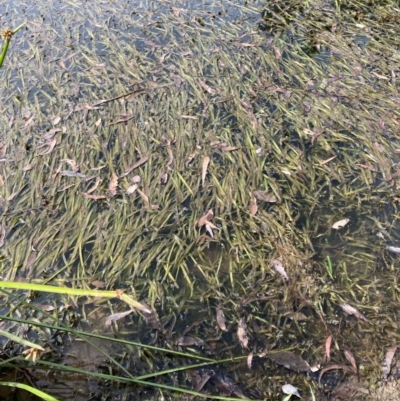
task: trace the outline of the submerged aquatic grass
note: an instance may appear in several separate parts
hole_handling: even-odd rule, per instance
[[[386,245],[398,242],[398,166],[399,160],[398,26],[392,18],[399,15],[394,1],[374,8],[353,1],[340,2],[340,12],[333,2],[323,1],[266,3],[262,2],[187,3],[144,2],[87,6],[79,1],[66,4],[56,15],[43,8],[44,19],[30,6],[26,10],[29,21],[7,56],[9,61],[1,71],[0,124],[4,127],[0,145],[1,273],[3,280],[67,286],[74,290],[100,285],[109,290],[120,287],[157,310],[168,340],[156,335],[150,323],[136,316],[129,315],[111,329],[139,344],[149,340],[168,349],[194,349],[199,356],[219,354],[237,357],[252,351],[240,347],[236,331],[238,322],[244,319],[253,352],[294,344],[303,356],[320,362],[324,357],[323,340],[333,333],[338,344],[336,358],[342,360],[341,345],[352,349],[366,369],[365,380],[373,382],[379,374],[381,356],[370,352],[397,342],[398,261],[384,250]],[[285,374],[270,361],[261,360],[249,370],[244,365],[219,368],[256,392],[251,398],[278,398]],[[113,301],[92,304],[74,299],[71,320],[100,321],[121,310]],[[121,359],[125,368],[154,371],[161,365],[170,368],[168,358],[140,362],[141,355],[129,351]],[[339,305],[345,302],[364,312],[371,323],[358,322],[354,317],[344,317]],[[177,340],[188,335],[202,339],[206,345],[181,346]],[[210,208],[213,212],[211,233],[197,222]],[[223,308],[228,332],[218,330],[216,307]],[[300,388],[309,391],[307,377],[299,375],[292,378]],[[332,230],[332,224],[347,217],[351,222],[339,230]],[[67,298],[51,296],[49,300],[58,306],[71,303]],[[385,335],[367,325],[385,321]],[[288,279],[273,268],[272,261],[279,260]],[[180,386],[189,388],[189,376],[178,376]],[[274,383],[261,380],[267,370]]]

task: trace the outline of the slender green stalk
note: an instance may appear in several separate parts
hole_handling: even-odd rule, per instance
[[[42,391],[25,384],[13,382],[0,382],[1,387],[2,386],[7,386],[15,388],[19,388],[27,391],[47,401],[58,401],[57,399],[47,394]]]
[[[12,36],[20,30],[25,24],[26,23],[23,23],[14,30],[12,32],[10,28],[6,28],[1,34],[1,35],[5,42],[2,51],[0,55],[0,68],[1,68],[5,59],[9,46]]]
[[[0,68],[2,67],[5,57],[9,47],[10,39],[6,39],[1,53],[0,56]]]

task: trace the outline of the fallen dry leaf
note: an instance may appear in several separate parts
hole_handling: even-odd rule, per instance
[[[250,352],[247,358],[247,365],[250,370],[251,370],[253,357],[253,352]]]
[[[344,353],[346,358],[350,363],[352,367],[354,373],[356,374],[358,373],[357,364],[355,358],[353,354],[349,349],[345,348],[344,349]]]
[[[36,165],[32,164],[27,164],[29,165],[24,166],[22,170],[22,171],[26,172],[27,171],[33,170],[31,169]]]
[[[127,175],[132,171],[143,164],[148,160],[148,156],[143,156],[145,157],[141,157],[134,165],[129,168],[120,176],[121,178],[126,176]]]
[[[391,366],[393,358],[397,350],[398,346],[399,345],[396,345],[388,349],[388,351],[386,353],[385,358],[382,364],[382,372],[383,380],[387,380],[388,377],[391,371]]]
[[[107,327],[111,326],[111,324],[125,317],[133,312],[133,310],[132,309],[125,312],[116,313],[109,316],[107,318],[105,322],[105,327]]]
[[[250,201],[249,208],[250,214],[251,216],[255,216],[257,214],[258,208],[257,201],[256,197],[253,196]]]
[[[330,355],[331,345],[333,337],[331,334],[326,340],[325,345],[325,349],[326,355],[328,360],[330,360]]]
[[[137,189],[137,191],[143,200],[146,208],[149,208],[150,206],[149,199],[146,194],[144,194],[141,190]]]
[[[6,233],[4,226],[0,225],[0,248],[4,245],[4,241]]]
[[[209,93],[216,96],[217,92],[216,90],[212,88],[203,81],[199,79],[198,79],[200,86]]]
[[[205,157],[204,157],[202,165],[202,186],[204,187],[206,175],[207,175],[207,171],[210,160],[211,159],[207,156]]]
[[[130,195],[134,193],[137,189],[138,188],[138,184],[133,184],[133,185],[128,187],[126,191],[126,193]]]
[[[52,140],[48,143],[46,145],[48,146],[47,150],[40,154],[38,155],[41,156],[48,154],[52,152],[57,143],[57,141],[58,140],[54,139]]]
[[[216,317],[217,323],[221,330],[223,331],[227,331],[224,314],[223,313],[221,306],[218,306],[216,312]]]
[[[343,311],[360,319],[366,321],[368,321],[366,317],[355,308],[346,303],[342,303],[339,305]]]
[[[257,190],[253,192],[253,193],[256,198],[262,201],[264,201],[270,203],[274,203],[278,202],[278,201],[277,197],[273,194],[270,194],[265,191],[259,190]]]
[[[336,222],[332,225],[332,228],[337,230],[346,226],[350,220],[346,218],[341,220],[340,220]]]
[[[302,398],[301,397],[297,388],[294,386],[290,384],[286,384],[282,386],[282,389],[283,393],[288,394],[295,395],[300,398]]]
[[[271,261],[271,263],[276,272],[277,271],[280,274],[287,280],[289,280],[289,278],[283,266],[282,262],[281,262],[278,260],[275,259]]]
[[[4,157],[6,153],[7,149],[7,145],[6,144],[2,144],[1,146],[0,144],[0,158]]]
[[[248,337],[246,331],[246,325],[244,319],[245,318],[241,318],[238,323],[237,335],[242,347],[247,348],[248,346]]]
[[[272,360],[279,365],[283,365],[284,367],[293,371],[300,372],[305,372],[310,370],[310,366],[301,356],[294,353],[290,351],[281,351],[283,352],[271,353],[266,355],[266,357]]]
[[[100,289],[106,288],[107,284],[103,281],[97,280],[93,280],[90,284],[96,287],[97,288],[102,288]]]
[[[112,198],[113,197],[117,194],[118,178],[118,176],[113,172],[111,177],[108,189],[108,196]]]
[[[104,195],[92,195],[88,193],[82,193],[82,196],[87,199],[96,200],[106,199],[107,197]]]
[[[211,221],[214,216],[213,210],[211,209],[210,209],[202,216],[201,216],[197,223],[197,226],[200,227],[201,227]]]
[[[85,193],[88,194],[89,194],[93,192],[97,189],[98,186],[101,181],[100,177],[97,177],[96,180],[95,184]]]

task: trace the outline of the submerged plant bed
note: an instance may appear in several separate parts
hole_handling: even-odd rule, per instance
[[[27,23],[14,38],[0,73],[0,235],[0,272],[3,281],[17,281],[75,289],[123,290],[125,294],[150,308],[151,313],[133,311],[124,302],[71,295],[4,291],[1,307],[4,329],[45,348],[35,361],[25,359],[22,344],[11,354],[8,348],[19,342],[8,340],[1,364],[36,375],[31,382],[58,399],[106,399],[116,393],[121,399],[147,399],[201,396],[281,400],[292,386],[308,399],[368,399],[380,384],[386,351],[398,342],[398,290],[399,205],[400,119],[399,72],[399,7],[394,0],[366,5],[351,1],[209,2],[127,2],[90,4],[81,1],[20,6],[0,0],[1,25],[11,26]]]

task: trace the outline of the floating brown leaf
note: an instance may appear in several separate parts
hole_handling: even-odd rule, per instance
[[[108,316],[105,322],[105,327],[108,327],[113,323],[119,320],[132,313],[133,311],[134,310],[129,310],[129,311],[112,314],[113,315]]]
[[[204,226],[204,225],[209,223],[212,219],[214,216],[213,210],[211,209],[210,209],[202,216],[201,216],[197,223],[197,226],[200,227]]]
[[[138,188],[138,184],[133,184],[133,185],[128,187],[126,191],[126,193],[130,195],[134,193]]]
[[[200,86],[209,93],[216,96],[217,92],[216,90],[212,88],[203,81],[199,79],[198,79]]]
[[[121,178],[126,176],[127,175],[132,171],[143,164],[148,160],[148,156],[143,156],[145,157],[141,157],[134,165],[129,168],[120,176]]]
[[[197,153],[193,153],[189,155],[185,162],[185,166],[187,167],[193,160],[197,155]]]
[[[354,373],[357,374],[358,370],[357,368],[357,364],[355,358],[353,354],[348,348],[344,348],[344,353],[346,358],[350,363],[352,367]]]
[[[137,191],[143,200],[146,208],[149,208],[150,206],[149,199],[146,194],[144,194],[141,190],[137,189]]]
[[[257,201],[256,197],[252,196],[251,201],[250,199],[249,209],[251,216],[255,216],[257,214],[258,208]]]
[[[336,222],[332,225],[332,228],[337,230],[346,226],[350,220],[347,218],[340,220]]]
[[[199,338],[192,336],[183,336],[179,338],[178,339],[176,343],[176,344],[180,346],[186,346],[184,347],[191,346],[202,346],[206,345],[204,341]]]
[[[129,115],[123,114],[121,118],[115,121],[108,124],[109,126],[114,125],[121,123],[126,122],[130,120],[134,117],[133,115]]]
[[[271,353],[267,354],[266,357],[272,360],[279,365],[283,365],[284,367],[293,371],[300,372],[305,372],[310,370],[310,365],[299,355],[293,352],[289,351],[281,351],[283,352]]]
[[[110,197],[114,197],[117,193],[118,180],[118,176],[113,172],[109,183],[108,192],[108,196]]]
[[[24,166],[22,170],[22,171],[26,172],[27,171],[33,170],[31,169],[36,165],[32,164],[27,164],[29,165]]]
[[[289,278],[283,266],[282,262],[276,259],[275,259],[271,261],[271,263],[276,272],[277,271],[283,277],[287,280],[289,280]]]
[[[342,303],[339,305],[343,311],[351,315],[353,315],[359,319],[366,321],[368,321],[366,317],[355,308],[346,303]]]
[[[205,180],[206,176],[208,167],[210,160],[211,159],[207,156],[205,157],[204,157],[202,165],[202,185],[204,188]]]
[[[6,153],[7,149],[7,145],[5,144],[1,144],[0,147],[0,158],[4,157]]]
[[[326,355],[328,360],[330,360],[330,355],[331,345],[333,337],[331,334],[326,340],[325,345],[325,349]]]
[[[58,140],[54,139],[52,140],[48,143],[46,145],[48,146],[47,150],[40,154],[38,155],[41,156],[48,154],[52,152],[57,143],[57,141]]]
[[[98,288],[102,288],[100,289],[106,288],[107,284],[103,281],[97,280],[93,280],[90,284]]]
[[[260,190],[257,190],[253,192],[254,196],[258,199],[269,203],[275,203],[279,200],[277,198],[274,194],[270,194],[264,191]]]
[[[247,358],[247,365],[250,370],[251,370],[253,357],[253,352],[250,352]]]
[[[247,398],[243,393],[239,386],[231,378],[218,374],[216,374],[211,377],[211,381],[218,389],[226,394],[231,395],[235,395],[235,396],[240,398],[247,399]]]
[[[396,352],[398,348],[398,345],[392,346],[394,347],[389,348],[387,352],[386,353],[385,358],[382,364],[382,372],[383,380],[387,379],[391,371],[391,367],[392,361]]]
[[[4,242],[6,233],[5,229],[3,225],[0,225],[0,249],[4,244]]]
[[[95,184],[85,193],[88,194],[89,194],[93,192],[97,189],[98,186],[101,181],[100,177],[97,177],[96,180]]]
[[[238,327],[237,332],[238,338],[242,346],[242,347],[247,348],[248,346],[248,342],[249,340],[246,331],[246,325],[244,319],[245,318],[241,318],[238,323]]]
[[[87,199],[96,200],[106,199],[107,197],[104,195],[94,195],[87,193],[82,193],[82,196]]]
[[[221,306],[218,306],[216,312],[216,317],[217,323],[221,330],[223,331],[227,331],[226,325],[225,323],[225,319]]]

